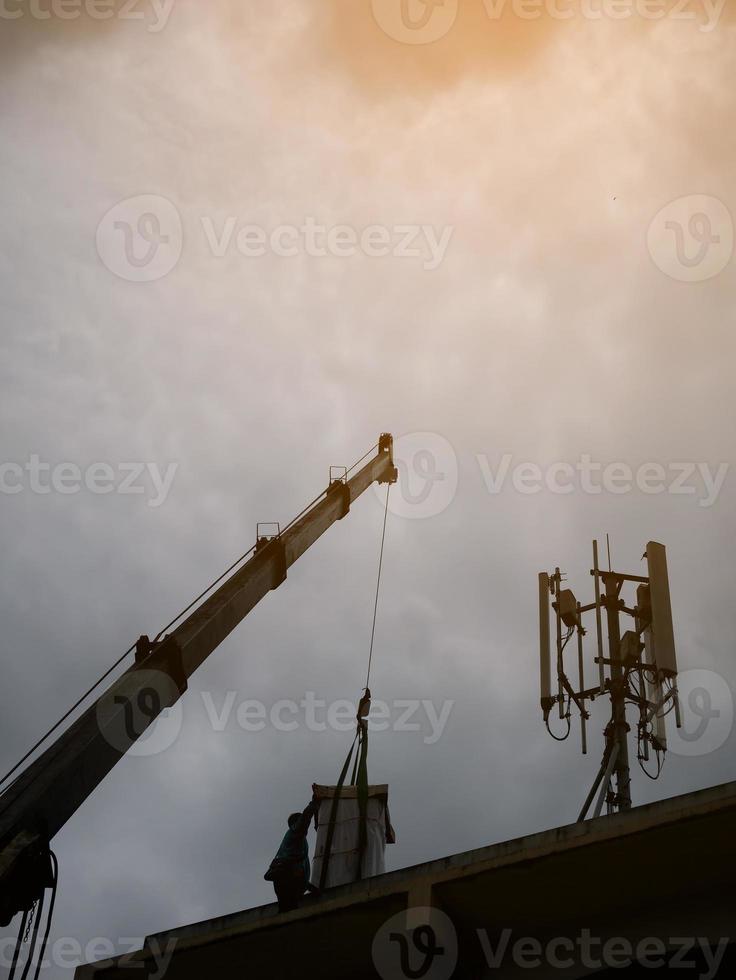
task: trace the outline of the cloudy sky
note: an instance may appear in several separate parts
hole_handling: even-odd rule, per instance
[[[735,18],[717,2],[447,0],[437,7],[419,0],[224,0],[65,5],[4,0],[0,1],[1,393],[2,662],[0,767],[4,771],[141,632],[154,633],[252,543],[257,521],[288,521],[325,485],[330,464],[351,464],[387,430],[401,438],[402,481],[392,495],[371,687],[394,724],[371,738],[370,779],[389,783],[398,842],[387,854],[392,869],[573,821],[598,767],[605,715],[593,713],[590,755],[581,757],[577,728],[564,746],[545,734],[538,705],[537,572],[561,566],[581,600],[591,599],[590,540],[610,534],[614,567],[641,575],[647,539],[667,544],[683,690],[706,690],[716,711],[696,742],[675,738],[659,783],[632,769],[634,802],[646,802],[733,779],[735,461],[732,422],[734,335]],[[352,735],[310,724],[301,709],[292,732],[271,721],[277,701],[357,699],[364,681],[383,506],[382,494],[368,492],[195,675],[182,706],[181,730],[166,751],[123,761],[55,840],[62,876],[51,943],[66,936],[83,949],[98,936],[115,943],[272,900],[262,876],[280,839],[285,814],[309,801],[311,783],[335,781]],[[260,701],[269,721],[258,733],[238,724],[237,709],[247,701]],[[80,957],[72,950],[43,975],[67,979]],[[402,730],[399,701],[426,703]],[[228,702],[233,708],[220,732],[210,718]]]

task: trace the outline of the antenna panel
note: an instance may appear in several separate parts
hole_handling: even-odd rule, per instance
[[[645,679],[645,687],[647,700],[654,706],[660,706],[656,712],[653,721],[653,733],[656,740],[655,747],[663,751],[667,748],[665,713],[665,709],[661,704],[665,693],[660,679],[647,672]],[[642,635],[644,642],[644,659],[647,664],[655,664],[654,659],[651,628],[647,627]]]
[[[651,607],[651,631],[653,643],[653,657],[659,671],[666,676],[673,677],[677,675],[677,668],[670,595],[665,546],[655,542],[648,542],[646,551],[649,574],[649,596]]]
[[[549,590],[549,575],[545,573],[539,573],[539,615],[540,637],[540,664],[541,696],[542,708],[545,709],[552,697],[551,690],[551,659],[550,655],[551,643],[550,637]]]

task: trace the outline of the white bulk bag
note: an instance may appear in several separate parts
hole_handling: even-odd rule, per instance
[[[359,869],[359,828],[360,818],[357,786],[343,786],[340,791],[325,886],[332,887],[384,873],[385,869],[385,843],[394,843],[395,837],[388,813],[388,785],[368,786],[366,832],[366,844],[361,867]],[[320,802],[316,817],[318,826],[311,878],[311,883],[319,887],[332,807],[337,788],[333,786],[315,786],[315,794]]]

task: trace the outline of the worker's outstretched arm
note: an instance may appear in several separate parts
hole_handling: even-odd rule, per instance
[[[300,820],[292,830],[295,835],[299,837],[306,837],[313,816],[319,805],[319,800],[314,796],[302,813]]]

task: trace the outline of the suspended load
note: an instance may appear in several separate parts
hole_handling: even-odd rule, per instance
[[[370,677],[381,579],[390,485],[386,495],[366,681],[356,714],[356,733],[336,785],[313,785],[314,797],[320,802],[315,817],[317,836],[310,883],[321,891],[385,873],[385,844],[396,842],[388,811],[388,785],[369,785],[367,767],[368,743],[368,721],[371,704]],[[355,752],[352,774],[348,782],[348,773]]]
[[[317,835],[311,882],[320,890],[378,875],[385,871],[385,844],[395,842],[395,835],[390,822],[388,807],[388,785],[369,785],[367,769],[368,743],[368,719],[371,702],[371,690],[366,687],[358,705],[356,733],[336,785],[328,786],[313,784],[313,792],[320,805],[315,815]],[[346,781],[353,761],[352,777]]]
[[[316,816],[317,836],[312,868],[312,885],[323,888],[329,888],[385,873],[385,845],[395,842],[395,834],[391,825],[388,804],[388,784],[364,787],[352,786],[315,786],[315,794],[320,802]],[[361,814],[360,792],[363,792],[364,814]]]

